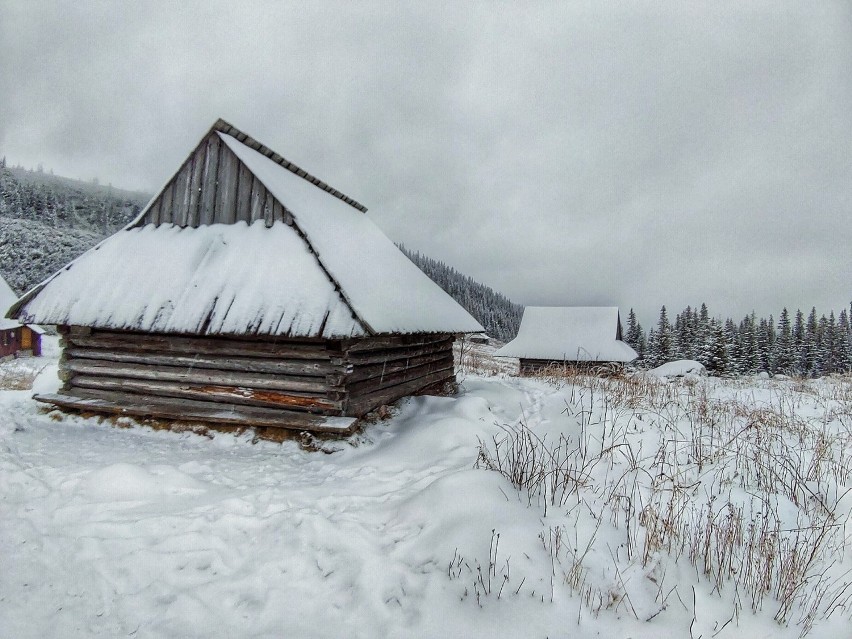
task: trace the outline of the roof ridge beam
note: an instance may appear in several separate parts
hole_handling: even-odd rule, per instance
[[[356,209],[362,212],[366,212],[367,208],[352,198],[344,194],[285,158],[260,142],[220,118],[211,129],[231,136],[247,146],[255,150],[281,166],[306,180]]]

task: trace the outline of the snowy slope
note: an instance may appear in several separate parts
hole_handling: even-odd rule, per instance
[[[744,581],[734,590],[738,575],[752,574],[741,563],[719,586],[690,560],[690,547],[666,549],[654,518],[674,496],[686,530],[703,530],[708,503],[718,522],[731,522],[727,504],[743,508],[748,522],[783,520],[778,539],[804,538],[819,499],[830,505],[842,524],[851,505],[842,492],[849,472],[824,460],[816,479],[805,482],[795,502],[781,490],[761,514],[755,497],[762,491],[748,465],[736,468],[734,451],[699,450],[686,442],[711,442],[679,407],[700,406],[726,428],[742,428],[735,415],[757,409],[751,430],[741,435],[744,452],[753,435],[773,433],[772,408],[785,396],[795,408],[796,449],[811,450],[811,426],[830,444],[849,426],[850,380],[824,381],[806,387],[777,381],[738,383],[703,378],[684,385],[642,381],[541,379],[466,376],[462,394],[452,398],[421,397],[407,400],[391,420],[371,425],[353,441],[322,444],[329,454],[304,450],[293,442],[252,444],[250,438],[115,428],[97,420],[70,416],[57,421],[38,410],[26,391],[0,391],[0,637],[34,637],[627,637],[653,639],[694,636],[792,638],[803,632],[820,586],[826,593],[813,609],[811,638],[848,636],[850,597],[842,576],[852,565],[842,527],[831,533],[812,568],[813,575],[783,623],[773,621],[780,601],[769,591],[755,613]],[[572,460],[585,461],[578,485],[557,498],[517,488],[501,473],[484,467],[499,457],[494,444],[523,425],[551,445],[567,436]],[[55,382],[44,376],[35,382],[42,392]],[[830,601],[838,606],[827,620],[821,612]],[[716,403],[737,408],[728,416]],[[694,456],[705,460],[699,473]]]

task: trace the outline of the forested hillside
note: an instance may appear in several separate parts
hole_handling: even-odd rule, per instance
[[[56,176],[49,172],[6,166],[5,159],[0,159],[0,272],[15,291],[22,293],[89,248],[133,219],[149,199],[147,195],[100,185],[96,182],[84,182]]]
[[[428,276],[450,295],[483,325],[490,336],[506,341],[514,338],[517,334],[524,308],[487,286],[479,283],[440,261],[430,258],[415,251],[410,251],[403,245],[399,245],[400,249]]]

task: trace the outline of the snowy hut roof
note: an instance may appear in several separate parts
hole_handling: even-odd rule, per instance
[[[499,356],[558,361],[586,361],[629,362],[637,357],[637,353],[628,345],[620,340],[620,321],[618,307],[526,307],[517,337],[494,353]]]
[[[297,337],[345,337],[385,333],[473,332],[483,330],[480,324],[411,262],[364,213],[365,208],[220,119],[169,182],[131,225],[111,236],[27,293],[9,312],[27,321],[155,332],[277,335]],[[208,170],[213,171],[220,171],[209,179],[213,193],[204,193]]]
[[[11,307],[17,300],[17,296],[2,276],[0,276],[0,310],[5,311]],[[13,329],[22,325],[16,320],[0,316],[0,330],[6,330]]]

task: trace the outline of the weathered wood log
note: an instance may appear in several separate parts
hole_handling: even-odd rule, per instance
[[[431,374],[396,386],[385,388],[370,394],[350,399],[346,406],[346,414],[361,417],[370,411],[382,405],[391,403],[401,398],[438,383],[455,381],[454,368],[448,368]]]
[[[452,356],[448,356],[410,368],[405,368],[397,372],[387,374],[378,377],[374,377],[355,383],[347,383],[346,388],[352,397],[408,382],[433,373],[437,371],[452,368],[454,364]]]
[[[198,337],[98,331],[90,335],[81,334],[76,335],[72,332],[67,340],[75,346],[110,349],[124,349],[134,351],[158,351],[168,353],[183,353],[222,356],[241,356],[327,360],[333,357],[342,358],[342,352],[327,350],[323,341],[317,340],[313,342],[298,342],[283,339],[277,342],[272,338],[252,340],[233,339],[217,337]]]
[[[445,340],[445,341],[428,344],[421,346],[402,348],[398,348],[375,351],[348,353],[345,360],[355,366],[392,361],[416,356],[445,351],[449,351],[452,347],[452,340]]]
[[[203,368],[253,373],[268,373],[284,375],[313,376],[324,378],[329,375],[344,375],[347,369],[343,366],[321,361],[298,359],[284,359],[274,360],[270,358],[228,357],[177,355],[153,352],[136,352],[88,348],[70,347],[64,351],[69,359],[79,358],[128,363],[169,366],[184,368]]]
[[[87,326],[79,326],[75,325],[73,326],[67,327],[67,332],[71,339],[78,337],[86,337],[92,335],[92,328]]]
[[[365,380],[381,377],[409,369],[421,365],[445,360],[452,357],[452,351],[448,349],[434,353],[429,353],[424,355],[402,359],[355,367],[352,373],[346,376],[347,384],[352,384]]]
[[[344,347],[347,352],[352,353],[375,350],[423,345],[442,342],[452,338],[452,336],[447,334],[417,334],[415,335],[384,336],[351,339],[344,342]]]
[[[63,364],[63,371],[82,374],[182,382],[198,384],[209,384],[225,386],[237,386],[271,390],[300,391],[320,394],[324,394],[335,388],[342,390],[343,375],[319,377],[311,377],[292,375],[269,375],[192,367],[178,367],[144,364],[118,363],[106,360],[72,358]]]
[[[352,432],[357,422],[355,418],[327,416],[279,409],[270,409],[165,398],[161,397],[150,397],[117,392],[93,391],[76,389],[58,394],[36,394],[34,400],[68,409],[140,417],[149,417],[186,422],[198,421],[203,423],[236,425],[246,427],[261,427],[280,428],[344,434]]]
[[[339,412],[342,408],[342,402],[295,391],[287,392],[218,385],[192,385],[184,383],[116,378],[86,375],[76,375],[72,381],[73,387],[125,392],[135,392],[146,395],[163,396],[247,405],[252,406],[278,407],[298,410]]]

